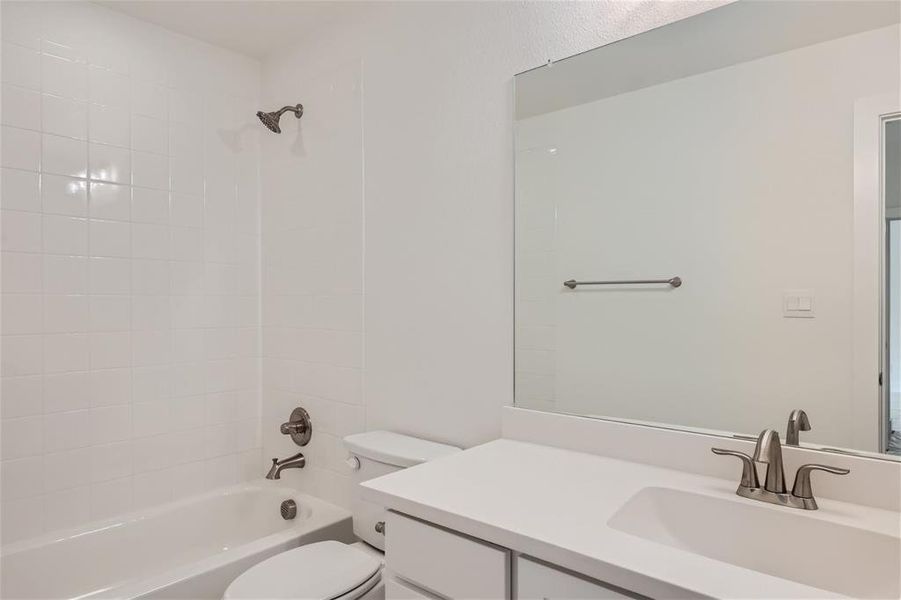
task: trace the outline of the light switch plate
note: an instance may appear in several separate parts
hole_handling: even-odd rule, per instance
[[[786,318],[815,318],[815,310],[814,291],[810,289],[796,289],[794,290],[785,290],[783,293],[783,316]]]

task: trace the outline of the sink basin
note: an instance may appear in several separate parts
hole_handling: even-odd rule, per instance
[[[784,579],[855,598],[899,598],[901,574],[901,539],[895,537],[824,520],[804,511],[763,505],[757,506],[750,500],[720,498],[662,487],[647,487],[631,497],[611,518],[608,524],[611,528],[655,542]]]

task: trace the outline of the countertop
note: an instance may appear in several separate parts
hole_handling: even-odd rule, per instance
[[[736,482],[513,440],[501,439],[363,483],[363,497],[390,508],[650,597],[777,598],[838,598],[843,596],[726,563],[626,533],[608,526],[610,519],[631,497],[646,487],[659,486],[753,503],[734,494],[740,469],[736,463]],[[822,499],[819,511],[797,511],[799,518],[823,519],[898,537],[899,513]],[[759,503],[755,503],[777,511],[796,510]],[[792,539],[774,540],[776,544],[792,544]]]

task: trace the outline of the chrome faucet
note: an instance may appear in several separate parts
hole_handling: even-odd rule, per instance
[[[277,480],[281,478],[280,474],[284,469],[299,468],[297,469],[304,468],[306,460],[302,453],[298,453],[296,454],[281,460],[272,457],[272,464],[270,469],[266,476],[266,479]]]
[[[790,413],[786,431],[786,438],[785,445],[799,446],[800,440],[800,431],[810,431],[811,428],[808,416],[804,410],[800,409],[795,409]]]
[[[811,488],[810,475],[812,471],[819,470],[844,476],[849,473],[849,469],[817,464],[806,464],[798,468],[791,493],[787,493],[785,485],[781,445],[778,432],[767,428],[761,432],[757,440],[753,456],[737,451],[718,448],[711,449],[714,454],[738,457],[743,463],[742,477],[735,494],[743,497],[784,506],[815,511],[818,507]],[[755,462],[760,462],[767,465],[767,469],[763,487],[760,486]]]

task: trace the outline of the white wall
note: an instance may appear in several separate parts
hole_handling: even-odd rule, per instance
[[[258,125],[254,119],[259,88],[259,63],[86,3],[2,3],[2,467],[2,542],[7,542],[260,475],[258,373]]]
[[[852,119],[855,99],[898,90],[898,26],[854,35],[524,120],[518,124],[520,257],[518,303],[523,342],[517,350],[518,398],[524,406],[752,433],[767,427],[781,427],[792,408],[805,408],[814,427],[805,440],[854,447],[850,422],[857,402],[851,391],[852,287]],[[685,280],[681,288],[580,289],[573,293],[560,284],[567,279],[622,279],[676,276]],[[783,291],[813,289],[816,318],[787,320],[782,313]]]
[[[288,365],[264,373],[264,447],[266,455],[282,455],[295,449],[272,433],[295,401],[313,407],[313,415],[333,437],[355,428],[384,428],[469,447],[500,435],[500,407],[512,403],[513,217],[512,74],[709,8],[717,3],[688,2],[504,3],[382,3],[364,22],[346,21],[263,63],[264,98],[274,106],[323,96],[324,86],[344,106],[361,108],[360,121],[325,106],[305,113],[303,128],[325,118],[331,131],[340,132],[342,149],[318,164],[330,181],[311,174],[286,179],[297,199],[312,194],[321,210],[346,197],[344,177],[359,176],[362,193],[363,246],[350,246],[363,259],[362,298],[365,336],[343,336],[348,345],[339,348],[313,337],[326,354],[322,362],[357,360],[358,342],[362,344],[363,383],[341,398],[327,398],[325,391],[273,379],[293,373],[302,383],[319,377]],[[287,475],[338,501],[346,500],[347,480],[339,439],[328,449],[310,449],[309,470]],[[286,160],[288,141],[263,137],[264,181],[292,169],[306,169],[302,157]],[[313,250],[326,256],[345,247],[345,240],[317,238]],[[358,65],[362,92],[343,84]],[[355,363],[337,383],[356,385]],[[334,273],[354,284],[356,271]],[[294,385],[288,396],[270,390]],[[304,215],[293,215],[295,227],[304,226]],[[269,210],[270,192],[263,195],[264,214]],[[291,351],[301,355],[302,334]],[[299,303],[291,310],[299,317],[306,305]],[[324,319],[315,316],[312,327],[323,327]],[[360,422],[359,404],[365,406],[365,421]],[[317,148],[305,145],[312,157]],[[356,139],[344,137],[351,128]]]

